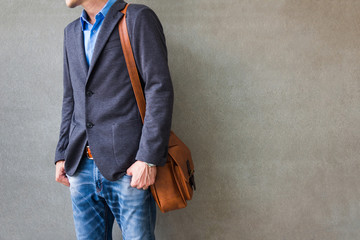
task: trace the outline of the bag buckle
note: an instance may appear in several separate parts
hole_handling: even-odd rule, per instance
[[[194,189],[192,190],[196,190],[196,186],[195,182],[194,175],[195,170],[193,169],[191,169],[189,160],[186,161],[186,162],[188,170],[189,178],[189,182],[191,186]]]

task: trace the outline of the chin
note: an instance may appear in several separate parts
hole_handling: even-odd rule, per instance
[[[75,8],[76,6],[80,5],[79,0],[65,0],[67,7],[71,8]]]

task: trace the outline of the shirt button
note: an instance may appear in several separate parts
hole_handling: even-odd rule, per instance
[[[94,33],[96,33],[96,30],[91,31]]]
[[[86,126],[89,128],[91,128],[95,125],[93,123],[89,122],[87,122]]]
[[[90,97],[93,95],[93,92],[89,90],[89,91],[86,92],[86,94],[89,98]]]

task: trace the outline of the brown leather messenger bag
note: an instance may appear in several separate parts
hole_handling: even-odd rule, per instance
[[[186,207],[187,203],[186,200],[192,200],[193,192],[196,188],[194,178],[194,165],[191,157],[191,153],[187,146],[171,131],[169,140],[167,161],[164,166],[157,166],[157,176],[154,184],[150,186],[150,189],[154,198],[162,212],[166,212]],[[126,21],[126,12],[128,5],[122,10],[123,16],[119,23],[119,31],[120,39],[127,67],[142,120],[144,122],[146,104],[144,94],[141,85],[129,38]]]

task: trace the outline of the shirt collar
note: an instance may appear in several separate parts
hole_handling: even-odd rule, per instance
[[[100,18],[105,18],[106,15],[111,7],[117,0],[108,0],[106,4],[104,6],[95,17],[96,19],[96,20]],[[88,20],[88,16],[85,10],[85,8],[82,12],[80,19],[83,31],[88,29],[88,26],[91,25],[89,21]]]

